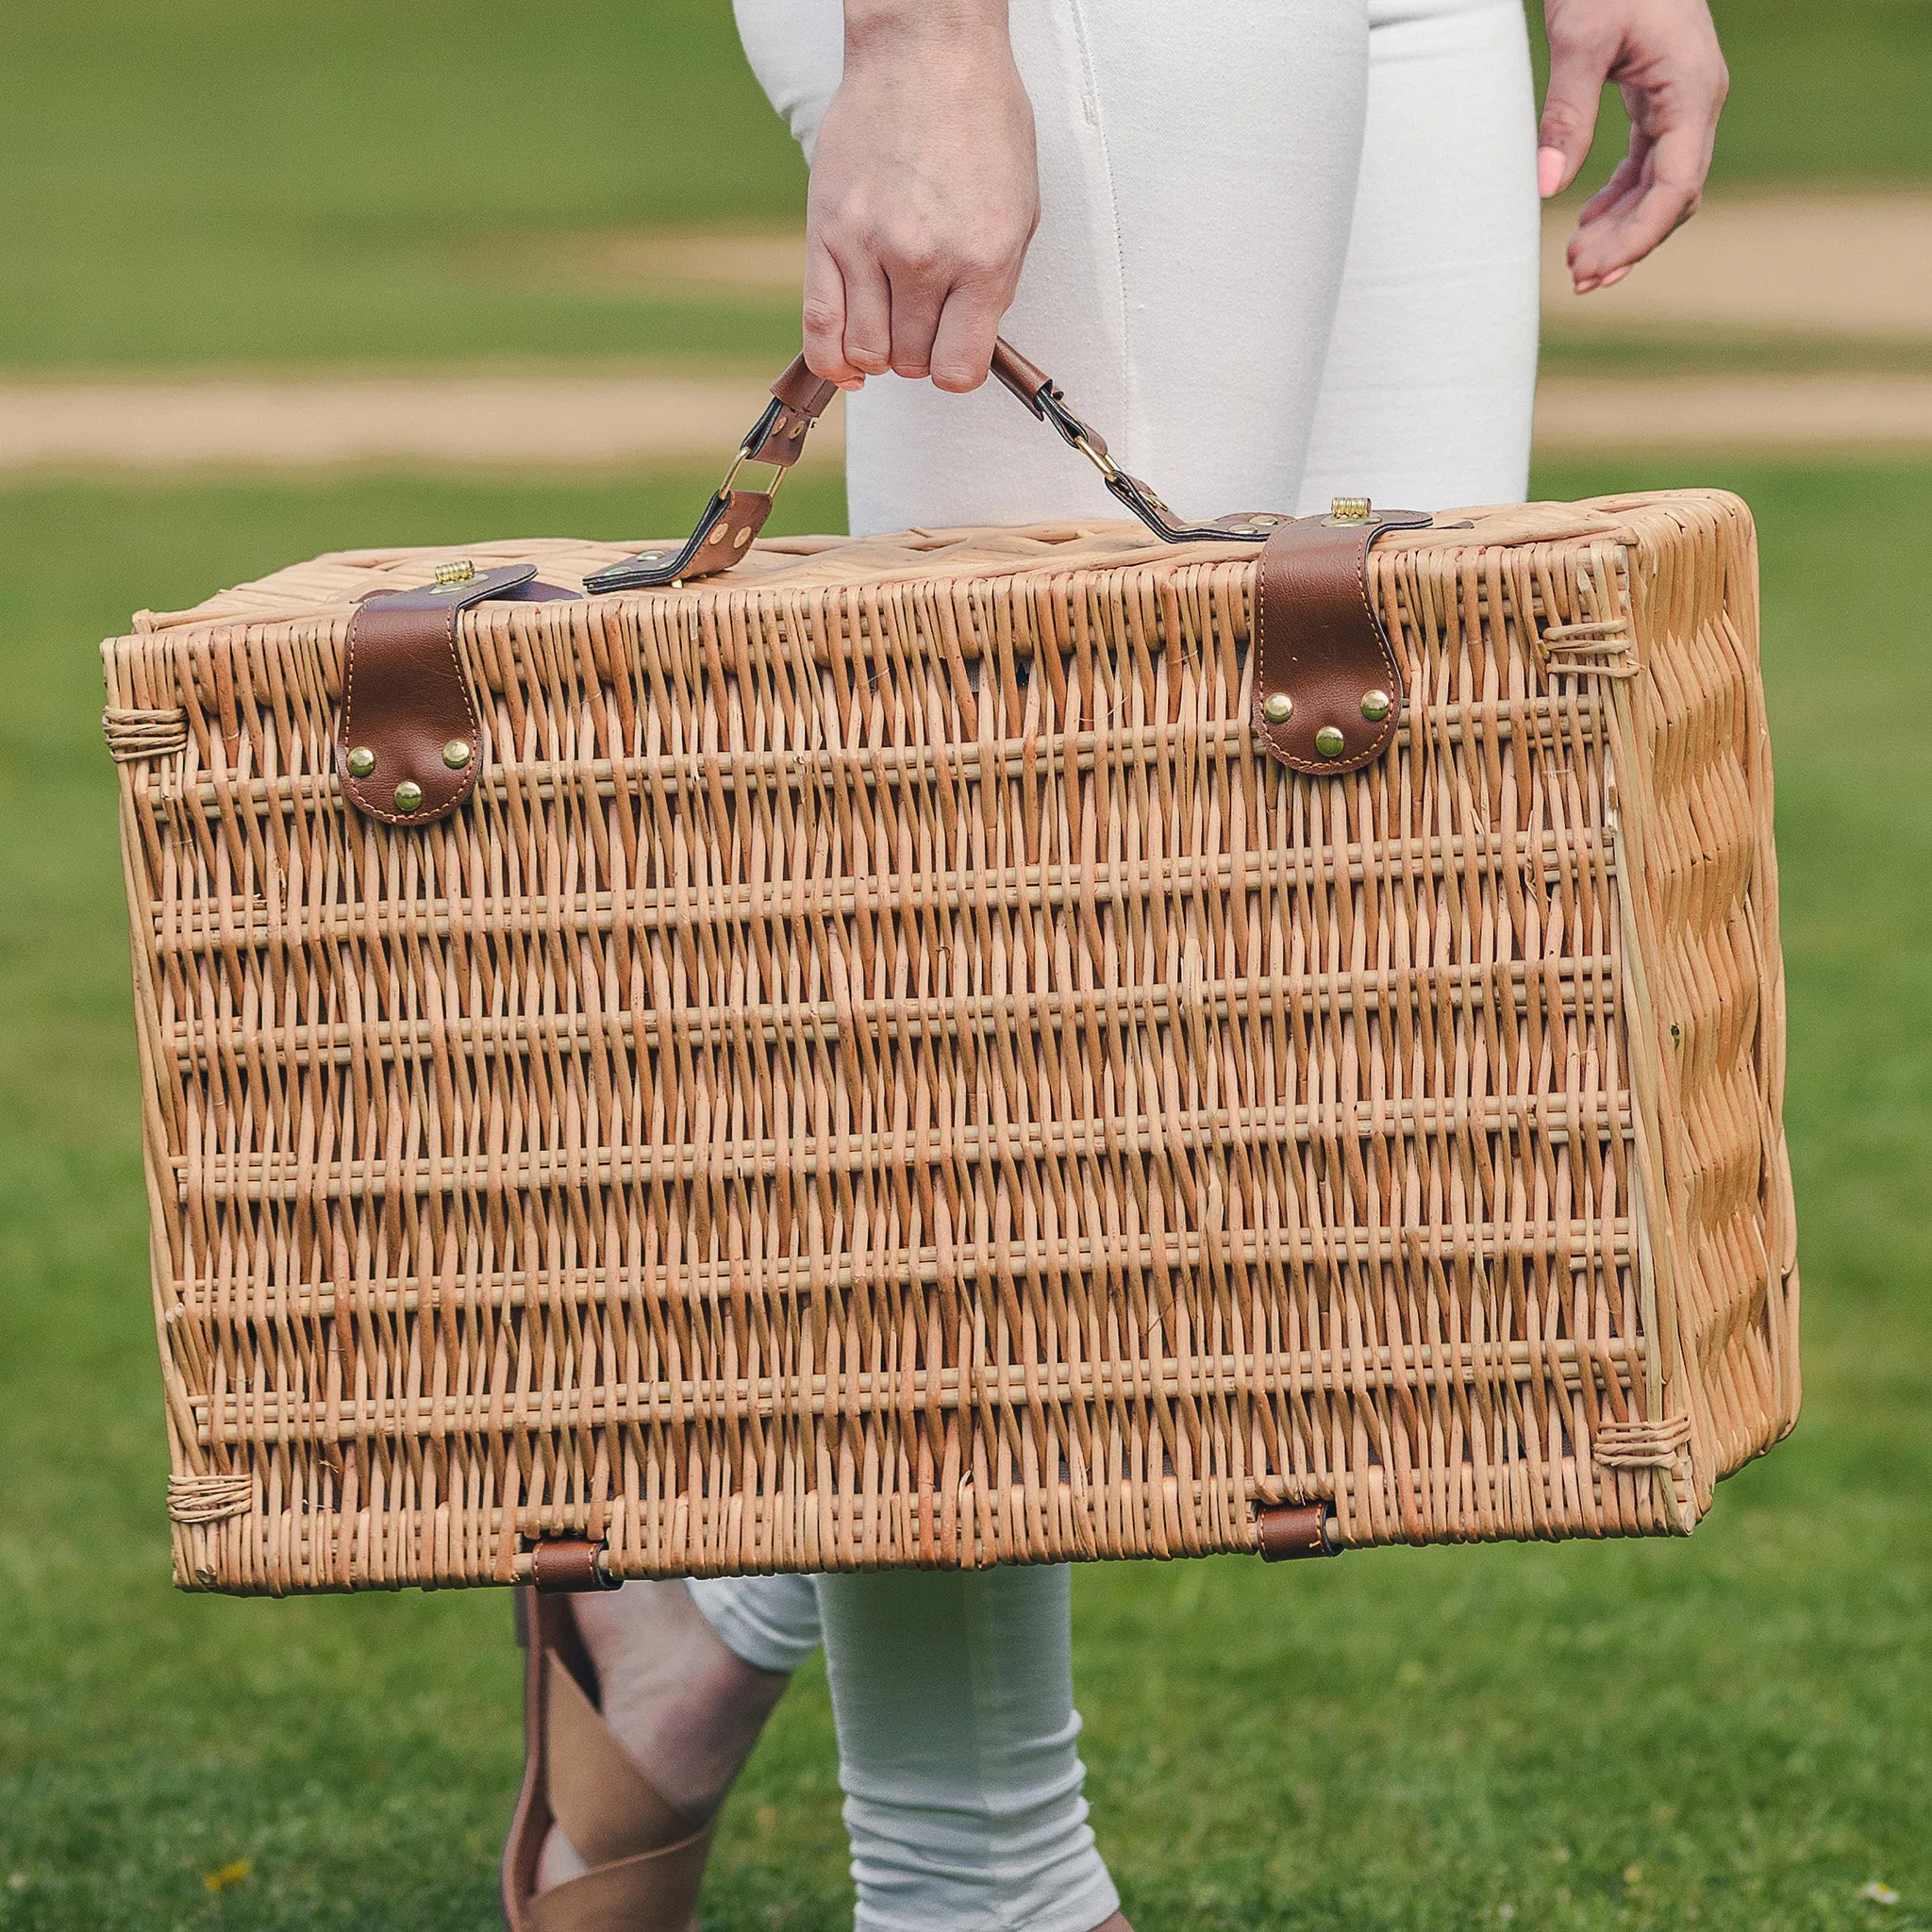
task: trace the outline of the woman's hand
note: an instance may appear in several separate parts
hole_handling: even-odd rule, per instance
[[[1706,0],[1545,0],[1545,20],[1552,61],[1540,135],[1539,185],[1545,199],[1574,180],[1591,147],[1605,83],[1618,84],[1632,125],[1629,150],[1603,189],[1585,204],[1568,248],[1568,261],[1578,294],[1621,281],[1631,267],[1697,210],[1712,155],[1716,126],[1730,81]]]
[[[1031,108],[1010,53],[1005,0],[846,0],[845,72],[817,138],[809,186],[804,308],[805,353],[812,371],[849,389],[886,370],[963,392],[982,383],[1038,218],[1038,179]]]

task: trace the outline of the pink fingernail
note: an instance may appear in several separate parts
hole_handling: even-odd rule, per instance
[[[1552,147],[1545,146],[1539,149],[1537,163],[1539,192],[1541,198],[1548,198],[1557,192],[1563,179],[1565,161],[1561,151]]]
[[[1599,279],[1597,286],[1604,288],[1612,287],[1626,277],[1630,271],[1629,266],[1625,265],[1612,270]]]

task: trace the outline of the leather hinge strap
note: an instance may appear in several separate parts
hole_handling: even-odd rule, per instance
[[[1252,686],[1254,728],[1271,753],[1292,770],[1310,775],[1335,775],[1360,769],[1385,751],[1398,728],[1404,698],[1402,671],[1369,591],[1368,556],[1374,540],[1388,530],[1425,526],[1433,520],[1427,513],[1391,510],[1362,521],[1310,516],[1278,525],[1261,549],[1255,597],[1255,660]]]
[[[388,824],[420,825],[442,819],[463,803],[475,786],[482,759],[475,714],[457,648],[458,615],[472,605],[516,591],[535,578],[535,565],[521,564],[476,572],[456,582],[369,596],[358,606],[350,621],[338,762],[346,796],[360,811]]]

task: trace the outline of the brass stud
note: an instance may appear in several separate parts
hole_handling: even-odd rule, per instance
[[[1378,689],[1372,689],[1365,693],[1360,704],[1361,715],[1370,722],[1378,723],[1387,718],[1392,707],[1389,692]]]
[[[747,525],[740,529],[733,538],[734,547],[741,549],[747,545],[751,540],[752,534],[751,528]]]
[[[1284,691],[1276,691],[1269,694],[1263,702],[1262,712],[1264,719],[1271,724],[1278,725],[1286,723],[1292,716],[1293,707],[1291,696]]]
[[[727,534],[728,525],[722,523],[713,529],[707,541],[713,543],[724,542]]]
[[[420,808],[424,799],[423,790],[417,782],[406,779],[396,786],[393,796],[396,811],[403,813],[412,813]]]
[[[376,757],[372,748],[360,746],[350,749],[347,755],[346,763],[350,774],[358,779],[367,777],[373,774],[376,764]]]
[[[1315,739],[1316,751],[1324,758],[1331,759],[1341,757],[1345,749],[1345,740],[1342,732],[1337,726],[1327,725],[1318,730]]]
[[[442,761],[450,770],[461,770],[470,763],[473,754],[473,748],[469,742],[459,738],[455,738],[445,743],[441,751]]]
[[[446,587],[474,581],[477,574],[474,563],[468,559],[459,559],[434,566],[434,583],[440,587]]]

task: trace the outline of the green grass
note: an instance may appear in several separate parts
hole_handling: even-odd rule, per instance
[[[0,9],[0,368],[691,356],[783,359],[796,341],[794,303],[598,286],[567,274],[568,238],[632,226],[792,220],[803,208],[803,170],[791,142],[743,66],[724,0],[547,0],[539,8],[403,0],[63,0]],[[1927,178],[1924,102],[1932,91],[1932,0],[1719,0],[1736,86],[1716,161],[1720,183]],[[1611,108],[1587,178],[1601,180],[1623,142]]]
[[[1372,1553],[1278,1572],[1243,1560],[1090,1569],[1076,1578],[1078,1657],[1096,1824],[1141,1932],[1498,1925],[1595,1928],[1932,1926],[1932,1454],[1924,1422],[1932,1391],[1932,655],[1906,557],[1932,517],[1932,466],[1727,471],[1759,508],[1766,552],[1766,654],[1777,739],[1792,1043],[1790,1104],[1807,1269],[1808,1407],[1796,1438],[1727,1486],[1691,1543]],[[708,478],[591,487],[374,483],[27,487],[0,499],[0,1932],[341,1927],[444,1932],[491,1924],[491,1866],[519,1761],[508,1602],[494,1592],[267,1603],[177,1597],[169,1588],[111,773],[98,739],[94,641],[138,605],[172,606],[321,547],[528,530],[619,535],[676,526]],[[826,1694],[814,1669],[788,1699],[729,1811],[706,1906],[708,1926],[826,1931],[850,1921]],[[836,518],[836,485],[806,476],[783,501],[795,527]],[[1539,487],[1568,495],[1659,477],[1551,473]],[[217,1894],[203,1876],[245,1858],[250,1875]],[[1892,1910],[1857,1897],[1874,1877],[1904,1894]]]

